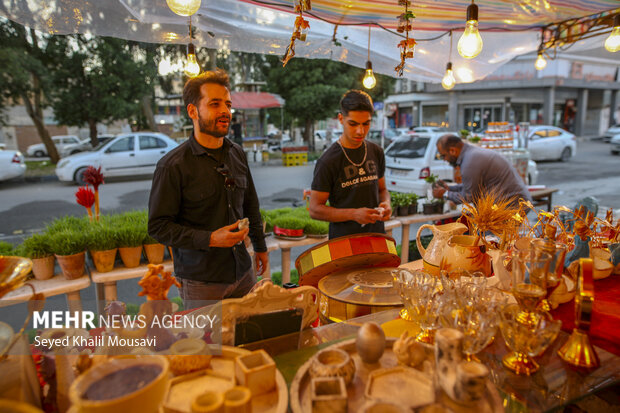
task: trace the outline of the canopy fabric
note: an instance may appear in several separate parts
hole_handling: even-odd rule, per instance
[[[231,96],[232,100],[232,107],[235,109],[250,109],[273,108],[282,106],[276,97],[272,94],[265,92],[232,92]]]
[[[465,13],[469,0],[413,0],[413,10],[416,15],[412,36],[418,41],[414,59],[408,59],[402,76],[415,81],[440,82],[450,58],[458,82],[470,82],[483,78],[516,56],[535,51],[540,43],[540,25],[618,8],[618,0],[476,0],[479,10],[481,34],[484,44],[482,53],[474,59],[463,59],[457,54],[456,45],[464,27]],[[168,7],[165,0],[46,0],[0,0],[0,15],[41,31],[57,34],[86,33],[156,43],[189,43],[187,18],[175,15]],[[396,76],[394,69],[401,59],[397,45],[402,39],[393,29],[403,8],[397,6],[397,0],[313,0],[311,13],[319,18],[308,16],[311,25],[306,42],[296,41],[295,53],[297,57],[332,59],[364,68],[369,53],[375,72]],[[268,54],[283,56],[289,43],[296,15],[292,11],[293,0],[265,0],[266,4],[248,0],[202,0],[201,8],[191,21],[198,31],[194,41],[197,47]],[[601,37],[574,47],[570,50],[591,47],[604,41]],[[390,31],[373,26],[368,54],[368,27],[363,24],[381,24]],[[452,50],[448,31],[454,29]]]

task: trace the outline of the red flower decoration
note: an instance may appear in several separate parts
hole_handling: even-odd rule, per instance
[[[93,186],[95,191],[99,191],[98,190],[99,185],[104,183],[104,177],[101,171],[101,165],[98,169],[93,166],[89,166],[84,173],[83,176],[85,182]]]
[[[77,203],[82,206],[88,209],[92,207],[95,202],[95,196],[93,191],[87,185],[78,189],[75,194]]]

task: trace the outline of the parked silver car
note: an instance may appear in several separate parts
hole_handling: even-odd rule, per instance
[[[65,149],[67,146],[80,144],[82,142],[77,136],[73,135],[60,135],[56,136],[52,136],[51,138],[55,145],[57,149],[59,156],[64,156],[68,154]],[[48,156],[47,150],[43,143],[28,146],[26,152],[27,156],[32,157],[43,157]]]
[[[603,141],[606,142],[610,142],[613,138],[614,136],[619,135],[620,135],[620,124],[615,124],[617,125],[612,126],[607,130],[603,136]]]

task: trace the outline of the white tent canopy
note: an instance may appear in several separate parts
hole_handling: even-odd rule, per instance
[[[413,36],[418,42],[414,59],[408,59],[403,75],[407,79],[431,82],[440,82],[450,55],[459,82],[469,82],[483,78],[516,56],[535,51],[540,43],[540,28],[527,26],[528,14],[531,22],[550,22],[575,16],[575,9],[566,5],[577,4],[582,15],[603,11],[617,6],[617,0],[540,0],[549,7],[523,12],[515,8],[500,21],[502,10],[493,0],[478,0],[484,49],[476,59],[462,59],[455,49],[464,25],[465,10],[470,1],[427,0],[414,2],[414,29],[421,27],[425,30],[414,30]],[[0,0],[0,15],[35,29],[55,34],[88,33],[154,43],[188,43],[188,18],[175,15],[163,0],[32,0]],[[278,0],[270,6],[238,0],[203,0],[198,13],[192,17],[192,24],[198,28],[194,43],[199,47],[277,55],[282,56],[289,43],[296,15],[292,11],[292,0]],[[398,13],[397,0],[314,0],[312,13],[324,20],[306,16],[311,23],[306,43],[297,41],[295,51],[297,57],[333,59],[363,68],[367,60],[368,24],[380,22],[385,28],[385,22],[392,19],[396,25]],[[394,68],[400,61],[400,51],[396,45],[403,39],[394,32],[373,25],[371,37],[370,56],[375,72],[396,76]],[[347,15],[345,10],[364,10],[369,6],[379,7],[383,5],[383,13],[376,14]],[[485,7],[494,13],[493,18],[502,24],[485,31]],[[442,8],[450,10],[445,21],[437,17]],[[450,54],[450,38],[446,31],[454,29],[452,50]],[[345,24],[349,21],[357,25],[336,25],[331,22],[337,18]],[[590,47],[591,42],[577,46],[573,50]],[[434,20],[424,20],[426,14],[434,16]],[[341,47],[333,41],[334,32]],[[595,38],[597,44],[605,38]],[[456,16],[463,16],[461,22]]]

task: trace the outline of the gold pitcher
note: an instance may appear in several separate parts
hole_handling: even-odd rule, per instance
[[[451,237],[465,233],[468,229],[464,224],[456,222],[442,225],[437,225],[423,224],[418,230],[416,237],[416,242],[418,250],[422,256],[424,269],[427,273],[439,276],[439,267],[445,250]],[[427,228],[433,232],[433,237],[427,248],[424,248],[420,240],[420,233]]]
[[[451,272],[455,271],[480,272],[488,277],[491,273],[491,257],[486,252],[486,248],[478,238],[474,236],[464,235],[454,235],[449,240],[444,250],[442,264],[442,269]]]

